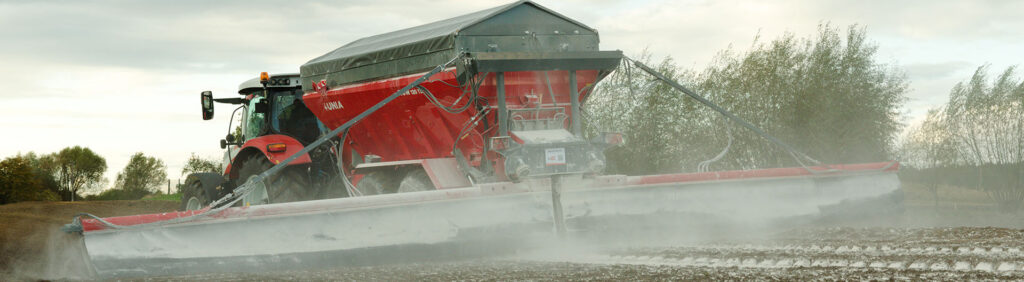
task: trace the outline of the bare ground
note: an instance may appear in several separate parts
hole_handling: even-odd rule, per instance
[[[79,213],[89,213],[102,217],[173,211],[178,206],[178,202],[160,201],[82,201],[78,202],[24,202],[4,205],[0,205],[0,277],[22,276],[27,270],[29,275],[38,274],[39,269],[27,269],[38,267],[46,258],[49,252],[48,247],[60,247],[53,244],[54,238],[62,235],[59,229],[62,225],[70,223],[75,215]]]
[[[824,227],[799,229],[775,234],[759,240],[714,240],[668,247],[633,247],[587,252],[527,253],[476,260],[448,261],[354,267],[252,274],[246,273],[210,274],[147,278],[151,280],[271,280],[316,280],[451,281],[455,280],[486,281],[526,280],[535,281],[710,280],[773,280],[777,281],[820,280],[1024,280],[1024,230],[987,227],[913,228],[868,228]]]
[[[656,246],[632,245],[577,252],[530,252],[482,259],[428,262],[265,273],[228,273],[145,278],[145,280],[214,280],[219,281],[280,280],[399,280],[531,280],[610,281],[633,280],[997,280],[1022,280],[1024,275],[1024,218],[1019,214],[998,213],[986,202],[985,195],[969,190],[948,189],[939,194],[946,197],[936,201],[913,185],[906,185],[908,209],[904,214],[888,218],[823,224],[777,230],[767,234],[714,238]],[[52,245],[68,243],[53,238],[61,234],[57,229],[79,212],[89,212],[102,217],[171,211],[178,203],[157,201],[115,201],[110,202],[42,203],[22,203],[0,206],[0,276],[8,279],[77,278],[82,277],[55,275],[41,270],[25,271],[30,268],[62,261],[53,257]]]

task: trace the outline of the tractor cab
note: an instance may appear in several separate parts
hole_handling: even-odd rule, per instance
[[[254,78],[242,83],[239,88],[239,92],[247,102],[243,113],[242,138],[245,141],[261,136],[272,134],[280,134],[290,136],[305,144],[314,141],[325,128],[316,118],[303,102],[301,86],[298,79],[298,74],[282,74],[260,78]]]
[[[203,101],[204,119],[212,119],[213,113],[211,101],[215,102],[240,105],[232,114],[228,135],[221,143],[222,148],[241,145],[245,142],[258,137],[273,134],[278,134],[290,136],[303,143],[309,143],[317,138],[326,129],[305,105],[302,100],[302,93],[297,74],[279,74],[271,76],[264,73],[259,77],[248,80],[240,84],[238,92],[242,97],[238,98],[225,98],[213,99],[209,91],[203,92]],[[236,115],[241,110],[240,124],[234,125]]]

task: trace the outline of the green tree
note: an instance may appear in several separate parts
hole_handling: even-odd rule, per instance
[[[967,81],[959,83],[951,89],[949,101],[944,108],[946,121],[953,140],[955,150],[963,164],[975,167],[977,178],[974,187],[985,191],[1005,210],[1017,210],[1024,199],[1024,149],[1024,81],[1016,78],[1015,67],[1010,67],[989,82],[988,66],[984,65],[977,68],[973,76]],[[998,167],[993,165],[1007,165],[1016,166],[1017,170],[1000,170],[989,172],[985,171],[986,167]]]
[[[167,181],[166,167],[163,161],[153,157],[149,157],[140,152],[133,154],[128,163],[122,171],[117,176],[115,189],[123,190],[126,197],[130,199],[138,199],[155,192]]]
[[[866,162],[891,159],[896,146],[895,141],[902,127],[900,110],[906,99],[907,85],[905,74],[890,65],[878,63],[875,58],[877,46],[868,42],[865,30],[856,26],[849,27],[844,38],[837,29],[826,24],[820,26],[816,38],[798,39],[789,34],[766,44],[759,44],[741,57],[723,53],[717,63],[702,73],[698,88],[709,95],[718,97],[738,114],[767,129],[781,139],[826,163]],[[791,164],[788,153],[758,146],[751,150],[741,150],[737,153],[750,154],[745,158],[764,165]],[[746,131],[743,140],[758,139]],[[766,153],[774,153],[765,158],[756,157]]]
[[[59,194],[60,196],[61,189],[54,176],[55,160],[55,154],[39,155],[34,152],[30,152],[23,154],[19,154],[18,156],[25,158],[33,169],[33,173],[44,188],[49,191],[60,200]]]
[[[977,68],[971,78],[955,85],[951,89],[948,102],[941,108],[930,112],[924,122],[911,128],[905,141],[903,153],[912,165],[922,169],[917,178],[926,183],[933,190],[937,183],[964,186],[985,191],[1000,208],[1006,211],[1016,211],[1024,200],[1024,81],[1015,76],[1015,67],[1006,68],[998,77],[990,79],[987,64]]]
[[[988,76],[988,65],[978,67],[970,80],[956,84],[951,91],[949,100],[944,109],[948,126],[957,144],[957,150],[967,164],[974,165],[1016,163],[1024,161],[1024,129],[1024,110],[1022,106],[1022,97],[1024,97],[1024,82],[1015,78],[1015,67],[1009,67],[990,83]]]
[[[655,81],[638,70],[624,65],[618,72],[605,79],[592,95],[588,95],[588,101],[585,105],[586,121],[586,129],[592,134],[611,131],[623,133],[626,137],[628,145],[613,148],[606,152],[610,173],[641,174],[678,171],[685,154],[684,144],[694,137],[685,133],[701,125],[694,121],[698,117],[692,109],[696,106],[693,102],[673,92],[675,90]],[[657,70],[680,81],[688,81],[692,74],[680,72],[671,58],[667,58],[653,67]],[[650,55],[646,51],[638,56],[637,60],[649,63]]]
[[[29,159],[19,155],[7,158],[0,162],[0,204],[4,204],[25,201],[46,201],[59,200],[55,194],[44,187],[35,173],[32,167]]]
[[[75,197],[83,188],[94,187],[96,182],[101,181],[103,173],[107,170],[107,166],[104,158],[96,154],[88,148],[77,146],[65,148],[54,154],[40,158],[40,163],[43,168],[51,173],[58,186],[62,199],[73,201]]]
[[[223,172],[223,166],[218,162],[216,160],[203,158],[198,156],[193,152],[190,157],[186,162],[182,170],[181,176],[189,175],[187,174],[206,172],[219,173]]]
[[[876,62],[877,46],[868,42],[865,30],[856,26],[849,27],[843,37],[839,29],[823,23],[814,38],[799,38],[788,34],[767,43],[760,43],[756,37],[750,51],[738,54],[730,49],[720,52],[706,69],[698,73],[680,70],[669,58],[656,65],[657,70],[693,89],[701,95],[805,153],[825,163],[867,162],[892,159],[898,134],[902,128],[900,110],[906,99],[907,85],[906,76],[893,66]],[[631,174],[699,170],[703,161],[722,156],[713,169],[741,169],[798,165],[791,155],[757,135],[727,121],[717,113],[624,63],[617,71],[599,85],[586,106],[592,120],[588,127],[590,131],[619,131],[627,134],[629,145],[608,151],[610,172]],[[649,61],[649,56],[641,54],[637,61]]]

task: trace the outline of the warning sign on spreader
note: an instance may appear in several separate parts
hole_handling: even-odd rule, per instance
[[[562,165],[566,165],[565,148],[549,148],[545,150],[546,162],[545,161],[546,166]]]

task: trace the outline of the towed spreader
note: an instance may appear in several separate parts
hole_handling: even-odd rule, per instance
[[[205,272],[243,272],[432,260],[441,257],[472,257],[519,250],[547,242],[577,238],[615,238],[616,234],[685,232],[692,217],[744,225],[762,225],[900,210],[902,205],[896,162],[824,165],[640,63],[625,58],[620,51],[599,51],[597,31],[534,3],[522,1],[434,23],[357,40],[302,65],[299,74],[264,75],[241,84],[238,98],[213,98],[209,91],[202,94],[204,119],[212,119],[214,102],[240,105],[242,129],[221,141],[227,166],[224,172],[191,174],[184,186],[181,212],[101,218],[83,214],[64,228],[83,237],[92,267],[103,277],[170,275]],[[790,168],[632,176],[605,174],[604,149],[627,145],[621,134],[609,132],[584,137],[580,111],[596,85],[623,62],[632,64],[811,164]]]

